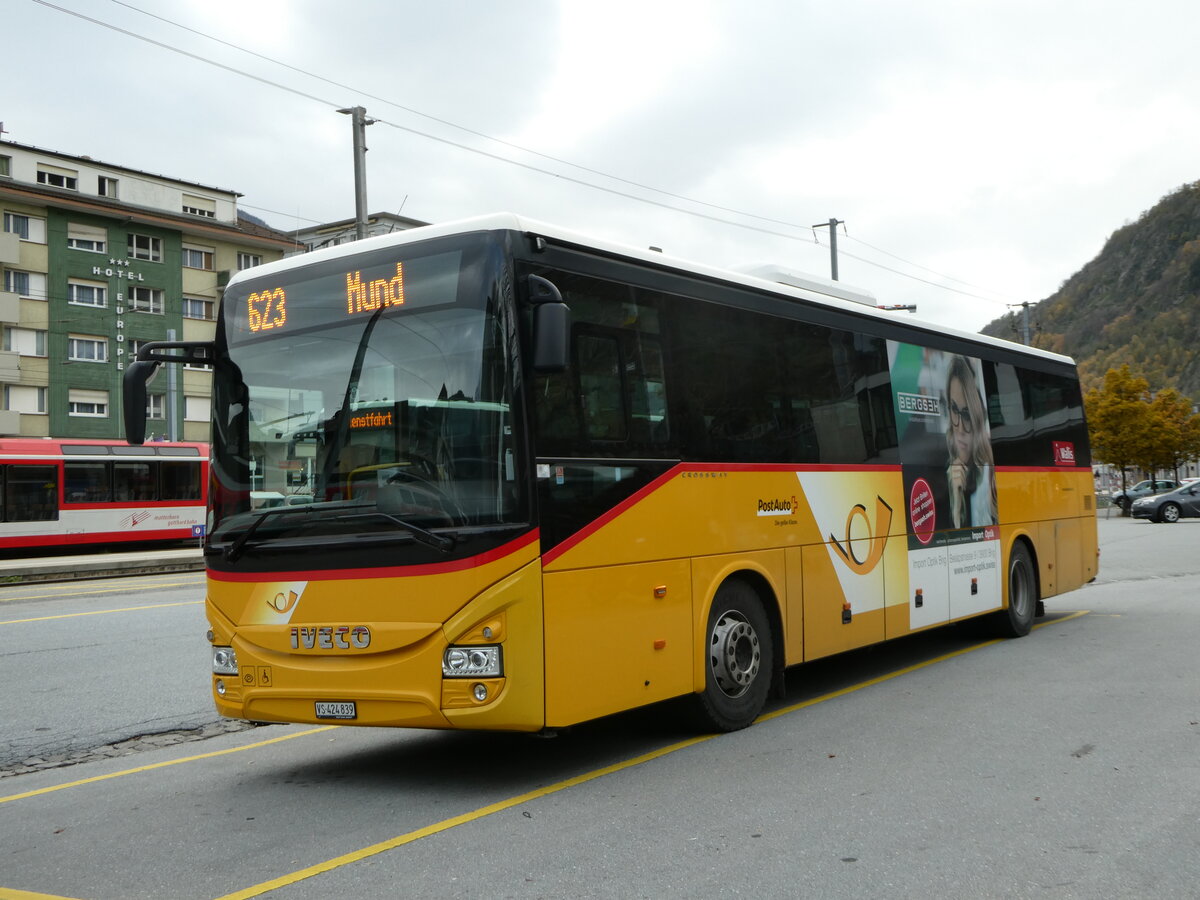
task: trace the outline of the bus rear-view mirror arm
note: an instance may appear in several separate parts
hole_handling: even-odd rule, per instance
[[[188,363],[194,365],[211,365],[215,355],[215,343],[211,341],[157,341],[148,343],[140,347],[136,358],[125,370],[122,383],[123,416],[126,441],[132,445],[141,445],[145,441],[147,388],[162,363]]]
[[[533,358],[532,363],[534,371],[541,373],[561,372],[568,367],[570,358],[571,313],[558,288],[547,279],[531,274],[527,279],[529,301],[534,304],[533,335]]]

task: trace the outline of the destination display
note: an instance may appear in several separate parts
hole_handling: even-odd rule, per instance
[[[356,258],[353,269],[338,262],[307,267],[282,273],[276,282],[260,280],[248,283],[244,299],[227,304],[233,317],[231,335],[236,340],[288,333],[317,326],[326,326],[403,308],[423,307],[452,303],[457,301],[462,255],[461,250],[399,261],[393,254],[377,265],[362,266],[363,257]]]

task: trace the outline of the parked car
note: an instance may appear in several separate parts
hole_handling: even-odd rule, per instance
[[[1162,522],[1173,523],[1184,517],[1200,517],[1200,482],[1192,482],[1169,492],[1140,498],[1133,501],[1131,511],[1132,517],[1148,519],[1152,522]]]
[[[1113,493],[1111,498],[1113,505],[1121,507],[1123,511],[1129,511],[1133,502],[1140,498],[1168,491],[1172,491],[1180,486],[1174,481],[1165,479],[1142,480],[1125,491],[1118,491]]]

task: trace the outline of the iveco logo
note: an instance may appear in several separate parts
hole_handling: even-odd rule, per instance
[[[337,626],[299,626],[290,628],[291,649],[366,649],[372,640],[369,628],[362,625],[352,626],[341,625]]]

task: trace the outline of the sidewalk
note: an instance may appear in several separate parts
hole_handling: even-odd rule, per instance
[[[0,584],[13,584],[113,577],[118,576],[204,570],[203,556],[198,546],[190,548],[83,554],[72,556],[65,555],[0,559]]]

